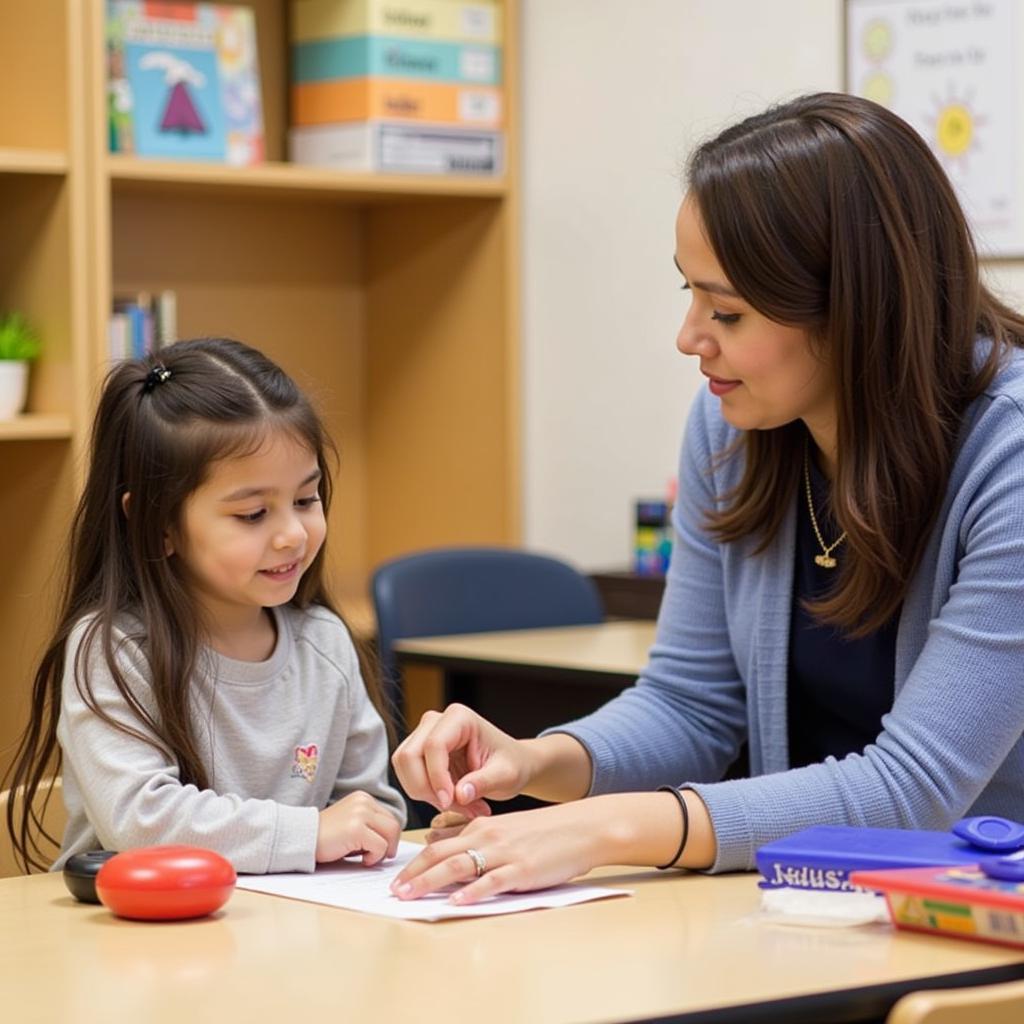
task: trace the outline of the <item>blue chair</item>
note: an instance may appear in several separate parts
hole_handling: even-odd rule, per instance
[[[594,582],[571,566],[554,558],[514,549],[467,547],[431,550],[400,557],[377,567],[370,584],[377,620],[380,667],[386,698],[396,711],[400,736],[405,732],[406,723],[394,645],[397,640],[414,637],[600,623],[604,619],[603,606]],[[407,799],[410,827],[427,827],[435,812],[428,804]],[[537,802],[525,796],[504,803],[506,811],[536,806]]]
[[[568,564],[550,557],[515,549],[464,547],[432,550],[400,557],[379,566],[372,576],[371,591],[377,619],[379,654],[386,693],[395,707],[401,708],[399,678],[393,646],[396,640],[413,637],[600,623],[605,618],[600,596],[593,582]]]

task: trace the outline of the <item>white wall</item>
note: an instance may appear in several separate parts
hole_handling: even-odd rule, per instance
[[[628,566],[631,555],[632,503],[637,496],[659,497],[673,473],[686,410],[701,380],[694,364],[674,350],[675,334],[685,304],[672,263],[674,214],[681,194],[677,173],[694,142],[773,101],[807,91],[842,88],[842,3],[838,0],[777,0],[769,5],[747,0],[521,0],[523,25],[523,246],[524,544],[564,556],[587,569]],[[1005,263],[993,270],[1004,292],[1024,306],[1024,265]]]

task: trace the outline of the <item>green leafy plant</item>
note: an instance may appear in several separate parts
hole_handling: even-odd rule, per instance
[[[38,334],[34,331],[22,315],[18,313],[12,313],[0,316],[0,360],[34,360],[40,352],[41,344]]]

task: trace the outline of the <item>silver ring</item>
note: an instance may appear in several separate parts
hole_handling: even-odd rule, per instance
[[[486,872],[486,860],[483,854],[474,848],[470,848],[465,851],[473,862],[475,869],[475,873],[477,878],[481,877]]]

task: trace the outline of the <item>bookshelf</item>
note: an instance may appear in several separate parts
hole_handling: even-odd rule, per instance
[[[7,699],[0,714],[0,768],[26,713],[30,667],[51,625],[59,550],[82,476],[92,406],[105,369],[107,319],[114,294],[174,289],[178,297],[178,335],[228,334],[262,347],[312,392],[342,453],[329,535],[330,583],[356,627],[368,629],[366,583],[376,563],[407,550],[449,543],[514,543],[519,539],[518,418],[518,214],[515,157],[517,3],[504,0],[504,33],[509,173],[498,179],[375,176],[293,166],[284,162],[287,107],[287,0],[247,0],[256,13],[268,162],[255,168],[142,160],[106,152],[103,0],[36,0],[29,14],[21,4],[0,6],[0,52],[11,96],[31,103],[30,117],[9,102],[0,105],[0,215],[15,244],[0,255],[0,308],[17,306],[40,325],[46,348],[33,373],[28,416],[0,428],[0,555],[9,572],[0,595],[0,639]]]
[[[50,625],[55,594],[53,573],[80,477],[79,461],[86,427],[91,380],[86,365],[90,265],[88,243],[87,161],[83,109],[84,54],[74,43],[75,0],[38,0],[28,13],[21,4],[0,4],[0,64],[4,69],[4,92],[0,110],[0,221],[4,226],[0,257],[0,310],[21,310],[40,331],[45,346],[31,373],[27,415],[0,425],[0,561],[5,567],[4,585],[0,589],[0,660],[4,692],[0,715],[0,767],[4,766],[27,711],[30,666]]]

